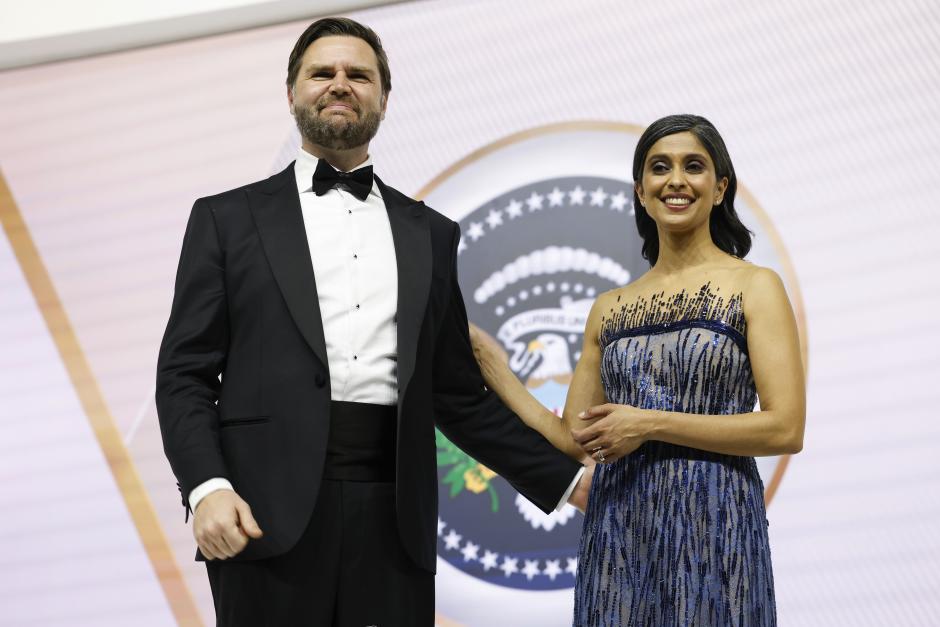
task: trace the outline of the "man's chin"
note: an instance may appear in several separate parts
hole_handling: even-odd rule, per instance
[[[356,112],[326,114],[322,111],[315,117],[297,117],[297,124],[302,136],[308,141],[317,145],[334,150],[346,150],[368,144],[378,127],[378,123],[372,129],[370,123],[372,119],[369,114],[360,121]]]

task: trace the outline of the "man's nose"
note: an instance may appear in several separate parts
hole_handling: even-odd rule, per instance
[[[330,91],[334,93],[347,93],[351,90],[346,76],[344,72],[336,72],[330,85]]]

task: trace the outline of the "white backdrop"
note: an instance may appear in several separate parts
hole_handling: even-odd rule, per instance
[[[940,87],[940,9],[932,2],[675,2],[451,1],[408,3],[352,14],[378,30],[389,52],[394,84],[386,121],[372,148],[382,179],[412,194],[476,149],[535,126],[583,119],[642,125],[671,112],[695,112],[710,118],[724,134],[742,184],[754,195],[780,235],[803,295],[810,367],[806,449],[792,460],[768,512],[781,625],[934,625],[940,623],[940,454],[940,429],[933,386],[940,375],[938,311],[940,304],[940,213],[933,195],[940,185],[940,124],[935,117]],[[193,199],[267,176],[296,139],[283,92],[286,58],[304,22],[0,74],[0,164],[6,187],[0,191],[5,238],[0,243],[0,497],[0,625],[129,625],[212,624],[205,572],[191,561],[192,544],[172,478],[162,455],[152,402],[155,355],[165,323],[184,224]],[[520,625],[503,607],[475,605],[471,592],[438,595],[442,624]],[[569,624],[558,612],[549,624]]]

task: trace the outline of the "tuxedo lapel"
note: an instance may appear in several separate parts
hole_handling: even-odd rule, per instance
[[[328,367],[325,339],[314,273],[296,184],[293,163],[287,169],[248,190],[249,204],[270,266],[290,312],[301,333],[323,365]]]
[[[397,341],[398,358],[399,402],[403,397],[407,386],[414,372],[419,335],[425,312],[430,287],[432,262],[430,234],[427,216],[420,203],[412,200],[389,188],[376,177],[386,206],[392,233],[398,270]]]

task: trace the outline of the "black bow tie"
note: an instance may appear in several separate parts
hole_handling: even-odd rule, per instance
[[[351,172],[342,172],[335,169],[324,159],[319,159],[312,181],[313,190],[317,196],[321,196],[338,184],[345,186],[349,191],[361,201],[365,201],[373,187],[373,170],[372,166],[363,167]]]

